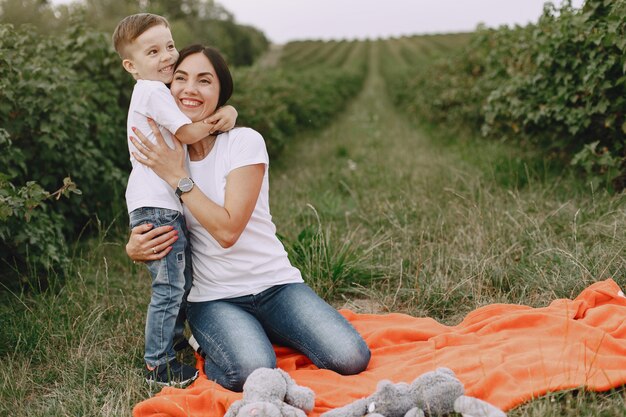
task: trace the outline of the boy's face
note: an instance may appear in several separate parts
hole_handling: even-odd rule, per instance
[[[170,29],[163,25],[157,25],[148,29],[135,39],[127,48],[129,58],[124,59],[122,63],[125,69],[137,79],[160,81],[166,84],[172,82],[173,68],[175,63],[178,58],[179,54],[175,47],[172,37]]]

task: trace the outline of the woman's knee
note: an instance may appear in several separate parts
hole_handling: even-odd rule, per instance
[[[243,386],[248,376],[255,370],[259,368],[276,368],[276,357],[266,357],[264,358],[256,358],[249,360],[241,360],[237,363],[229,370],[226,373],[226,381],[220,385],[232,391],[239,392],[243,391]]]
[[[371,357],[371,353],[365,342],[358,343],[350,349],[344,349],[333,356],[329,365],[328,368],[342,375],[355,375],[365,370],[369,363]]]

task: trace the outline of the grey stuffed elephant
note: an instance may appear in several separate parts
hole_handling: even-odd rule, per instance
[[[243,398],[233,403],[223,417],[306,417],[306,413],[312,410],[314,405],[314,392],[308,388],[300,386],[284,371],[280,369],[260,368],[251,373],[246,380],[243,387]]]

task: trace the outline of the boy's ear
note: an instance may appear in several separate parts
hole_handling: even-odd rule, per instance
[[[134,75],[138,74],[137,73],[137,71],[133,62],[129,59],[123,59],[122,64],[125,70],[131,74]]]

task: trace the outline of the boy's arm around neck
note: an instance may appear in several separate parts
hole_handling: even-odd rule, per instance
[[[181,126],[175,133],[176,137],[184,144],[192,144],[211,134],[214,134],[221,131],[224,132],[231,130],[234,126],[238,115],[238,113],[234,107],[230,105],[226,105],[216,110],[212,115],[198,122],[195,122]]]
[[[197,142],[211,134],[214,125],[206,123],[202,119],[202,121],[195,122],[188,124],[182,125],[175,133],[175,135],[179,141],[185,144],[192,144]]]

